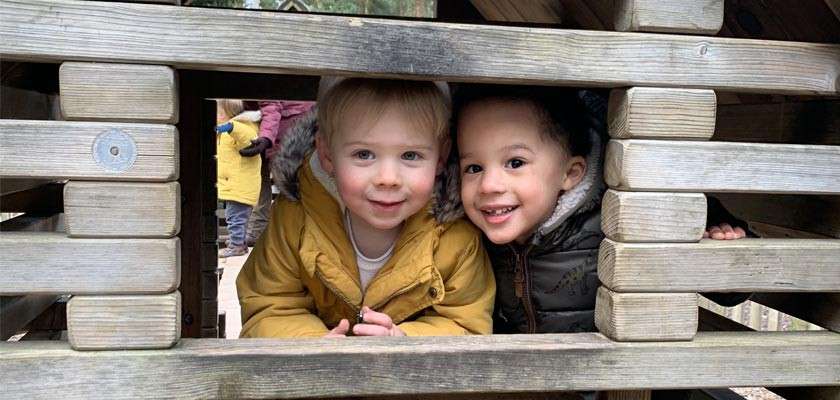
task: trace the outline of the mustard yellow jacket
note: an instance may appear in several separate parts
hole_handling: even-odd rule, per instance
[[[217,190],[219,199],[233,201],[253,206],[257,205],[261,183],[260,171],[261,167],[261,160],[260,156],[250,157],[243,157],[237,152],[251,144],[251,140],[256,138],[260,127],[257,122],[244,118],[239,118],[245,114],[241,114],[230,121],[233,125],[233,129],[230,133],[216,134],[217,142]]]
[[[345,318],[352,323],[363,304],[388,315],[408,335],[458,335],[491,333],[495,288],[493,272],[476,228],[461,218],[445,223],[438,223],[429,210],[420,211],[407,220],[396,242],[392,256],[369,284],[366,291],[362,292],[355,254],[345,230],[340,206],[314,175],[308,162],[303,162],[298,174],[299,201],[280,199],[275,203],[269,225],[237,277],[237,288],[242,311],[242,337],[321,337]]]

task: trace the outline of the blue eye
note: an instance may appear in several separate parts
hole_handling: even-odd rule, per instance
[[[360,150],[354,153],[354,157],[355,157],[361,160],[369,160],[374,158],[374,156],[372,152],[367,150]]]
[[[473,174],[478,173],[482,171],[481,167],[475,164],[469,164],[463,171],[467,174]]]
[[[403,160],[412,161],[418,160],[422,157],[417,152],[411,151],[409,151],[402,154],[402,158]]]
[[[509,168],[516,169],[521,167],[525,165],[525,161],[522,160],[517,158],[513,158],[515,159],[508,160],[505,166]]]

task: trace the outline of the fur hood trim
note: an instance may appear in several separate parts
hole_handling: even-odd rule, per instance
[[[603,164],[602,160],[603,148],[600,136],[594,129],[590,129],[589,133],[592,146],[590,151],[586,158],[587,169],[581,182],[575,187],[561,195],[558,199],[554,212],[540,227],[533,236],[532,243],[537,245],[547,235],[557,228],[573,215],[580,213],[587,212],[600,206],[601,199],[605,188],[603,177]]]
[[[315,135],[317,131],[317,106],[299,119],[297,123],[290,128],[282,140],[280,148],[271,161],[271,166],[274,182],[282,196],[292,201],[300,201],[300,183],[298,177],[298,170],[315,150]],[[460,199],[457,156],[453,165],[452,161],[454,155],[450,154],[448,162],[443,172],[437,177],[429,211],[439,223],[451,222],[463,216],[463,210]],[[325,174],[319,174],[318,170],[322,170],[318,162],[309,162],[319,180],[330,193],[342,204],[335,190],[335,185],[331,178]]]

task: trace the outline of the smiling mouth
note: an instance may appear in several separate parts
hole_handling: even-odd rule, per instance
[[[509,207],[489,209],[482,209],[480,210],[484,215],[489,216],[500,216],[508,214],[514,210],[518,208],[518,206],[513,206]]]
[[[397,206],[403,203],[404,201],[389,202],[381,201],[370,200],[370,202],[377,206],[385,208],[389,208]]]

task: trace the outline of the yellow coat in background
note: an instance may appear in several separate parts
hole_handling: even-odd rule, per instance
[[[223,200],[234,201],[252,206],[256,206],[259,196],[261,184],[260,170],[261,166],[261,156],[247,157],[241,156],[237,151],[250,145],[252,140],[257,138],[259,127],[258,123],[243,117],[249,113],[244,113],[228,121],[233,124],[233,130],[229,133],[217,133],[217,183],[218,199]]]
[[[488,257],[482,246],[480,232],[464,219],[439,224],[425,208],[405,221],[391,257],[363,292],[353,249],[345,230],[340,206],[313,174],[307,161],[299,170],[300,200],[279,199],[275,202],[270,223],[237,277],[237,288],[242,310],[242,337],[321,337],[344,318],[355,324],[357,312],[365,305],[390,316],[407,335],[446,335],[491,334],[495,292],[495,281]]]

